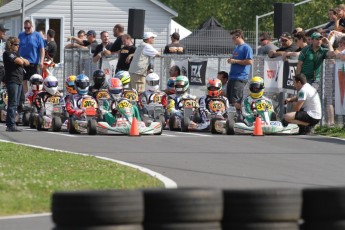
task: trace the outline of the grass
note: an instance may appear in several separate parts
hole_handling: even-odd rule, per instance
[[[316,127],[315,132],[316,134],[328,136],[334,137],[345,138],[345,129],[340,127],[318,127],[320,126]]]
[[[163,187],[163,183],[154,178],[135,169],[120,165],[113,162],[102,160],[92,156],[83,156],[72,154],[43,150],[36,148],[0,142],[0,216],[4,216],[16,214],[22,214],[50,212],[50,201],[53,191],[89,190],[122,189],[130,189],[154,187]]]

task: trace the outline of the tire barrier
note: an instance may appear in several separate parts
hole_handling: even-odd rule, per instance
[[[52,218],[55,225],[53,230],[300,230],[345,230],[345,187],[331,188],[282,189],[278,188],[264,189],[227,189],[197,188],[155,189],[129,190],[85,191],[61,192],[55,192],[52,196]]]

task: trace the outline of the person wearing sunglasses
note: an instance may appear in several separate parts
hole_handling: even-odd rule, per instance
[[[286,52],[295,52],[298,48],[296,44],[294,42],[293,44],[293,39],[290,33],[286,32],[283,32],[279,40],[281,44],[281,47],[278,49],[274,51],[275,50],[271,50],[268,55],[270,58],[274,58],[279,56],[283,56]]]
[[[278,47],[274,45],[271,41],[272,41],[272,39],[271,35],[267,32],[264,32],[259,35],[260,46],[261,45],[259,49],[258,50],[258,55],[268,55],[268,53],[272,50],[277,50],[278,48]]]
[[[7,128],[6,131],[15,132],[22,131],[16,127],[16,120],[17,110],[20,100],[22,92],[22,86],[24,74],[24,67],[30,64],[28,60],[20,56],[18,52],[18,48],[20,43],[19,39],[15,37],[9,37],[6,43],[6,49],[3,55],[3,59],[5,70],[5,74],[4,81],[6,85],[8,97],[6,124]]]
[[[30,62],[30,65],[25,67],[25,73],[23,83],[23,93],[26,94],[28,90],[28,81],[32,75],[40,73],[42,69],[45,56],[45,47],[44,40],[40,33],[33,30],[33,24],[31,20],[24,20],[24,31],[20,33],[18,37],[21,42],[19,48],[19,54]]]

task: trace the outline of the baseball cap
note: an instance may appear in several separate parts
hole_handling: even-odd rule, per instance
[[[292,38],[291,34],[287,32],[283,32],[281,36],[279,37],[287,39],[292,39]]]
[[[180,38],[180,37],[179,33],[175,32],[172,34],[171,33],[171,37],[177,40],[181,39]]]
[[[96,36],[96,32],[93,30],[89,30],[86,35],[88,36],[91,35]]]
[[[151,32],[145,32],[143,38],[143,39],[147,39],[152,37],[156,38],[154,37],[157,37],[157,35]]]
[[[3,31],[8,31],[10,29],[5,28],[3,24],[0,24],[0,30]]]
[[[323,37],[320,33],[316,32],[314,32],[311,36],[311,37],[313,40],[318,38]]]

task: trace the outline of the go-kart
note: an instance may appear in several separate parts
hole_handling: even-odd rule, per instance
[[[98,108],[98,105],[96,100],[92,97],[88,95],[84,95],[80,100],[81,100],[80,105],[80,109],[81,109],[85,112],[79,117],[75,116],[75,115],[70,116],[66,125],[67,125],[67,130],[68,130],[70,134],[77,134],[86,133],[90,135],[96,135],[97,133],[97,116],[99,113],[97,112]]]
[[[209,109],[211,114],[210,115],[210,130],[212,134],[232,134],[233,130],[228,128],[232,127],[232,125],[230,125],[234,123],[234,118],[236,115],[236,108],[230,104],[230,108],[226,108],[225,103],[221,100],[211,100],[208,106]]]
[[[198,106],[196,99],[192,98],[182,98],[180,102],[181,104],[182,102],[182,109],[180,110],[176,113],[172,113],[170,114],[169,123],[169,129],[173,131],[181,130],[183,132],[187,132],[191,129],[192,129],[193,125],[190,121],[195,121],[199,119],[198,116],[197,110]]]
[[[272,103],[264,99],[258,99],[251,104],[251,108],[255,117],[259,116],[261,119],[261,125],[263,134],[298,134],[299,129],[298,125],[294,124],[289,124],[288,126],[284,127],[281,122],[276,120],[276,115],[273,109]],[[245,121],[237,122],[233,116],[232,119],[234,121],[227,124],[230,127],[226,128],[232,132],[228,134],[253,134],[255,126],[255,121],[252,125],[248,125]]]
[[[52,129],[53,132],[57,132],[61,131],[62,121],[63,109],[61,105],[59,104],[55,104],[51,102],[46,102],[44,108],[43,107],[37,117],[37,130],[40,131],[45,130]]]
[[[133,118],[133,112],[134,114],[132,102],[125,98],[121,98],[117,103],[115,107],[117,112],[117,117],[116,121],[112,126],[105,122],[98,122],[97,129],[98,132],[104,134],[130,134],[131,127]],[[138,128],[139,134],[143,135],[144,134],[148,134],[161,135],[163,129],[160,122],[153,122],[148,126],[142,121],[138,121]]]
[[[147,124],[151,123],[152,121],[156,122],[160,122],[163,128],[164,128],[166,124],[165,121],[165,109],[163,105],[162,104],[162,97],[166,94],[163,92],[157,92],[152,94],[151,94],[148,100],[148,104],[145,105],[144,112],[141,117],[143,121]]]

